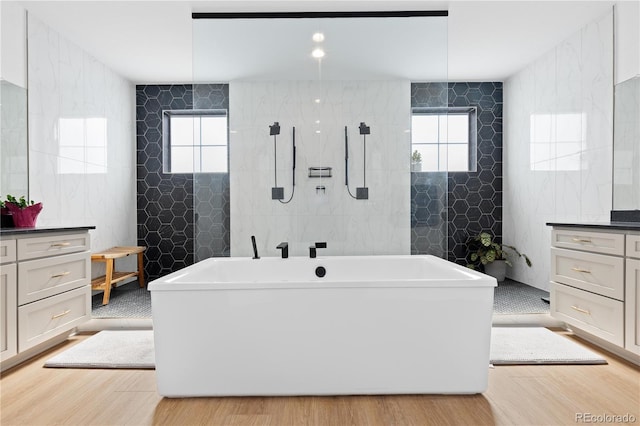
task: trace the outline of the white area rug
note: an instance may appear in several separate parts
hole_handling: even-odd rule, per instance
[[[493,327],[491,337],[491,349],[490,362],[495,365],[534,364],[607,364],[606,360],[598,355],[563,336],[541,327]]]
[[[155,369],[155,357],[153,335],[153,330],[114,330],[112,331],[102,331],[88,338],[65,351],[51,358],[45,362],[44,367],[65,368],[93,368],[116,369]]]
[[[541,327],[493,327],[491,339],[491,363],[495,365],[536,364],[606,364],[606,360],[598,355],[563,336]],[[46,361],[44,367],[67,368],[146,369],[155,369],[155,356],[152,330],[115,330],[113,331],[102,331]]]

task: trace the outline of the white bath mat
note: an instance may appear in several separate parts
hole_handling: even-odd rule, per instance
[[[102,331],[88,338],[65,351],[51,358],[45,362],[44,367],[65,368],[143,369],[155,369],[155,361],[153,330],[114,330],[112,331]]]
[[[541,327],[493,327],[491,337],[491,349],[490,362],[495,365],[534,364],[607,364],[606,360],[598,355],[563,336]]]
[[[606,364],[606,360],[593,352],[562,336],[542,327],[493,327],[491,338],[491,363],[495,365],[536,364]],[[155,365],[153,330],[115,330],[100,332],[46,361],[45,367],[70,368],[152,369]]]

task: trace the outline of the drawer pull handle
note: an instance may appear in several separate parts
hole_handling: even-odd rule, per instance
[[[64,242],[60,243],[57,243],[51,244],[51,247],[65,247],[70,246],[71,243],[69,242]]]
[[[51,275],[51,278],[57,278],[69,275],[70,273],[70,271],[66,271],[61,273]]]
[[[574,268],[571,269],[576,272],[587,273],[591,274],[591,271],[584,269],[574,267]]]
[[[589,315],[591,315],[589,310],[586,310],[572,305],[571,308],[579,312]]]
[[[578,242],[591,243],[592,241],[591,239],[583,238],[572,238],[573,243],[574,242]]]
[[[52,320],[55,319],[65,316],[71,312],[71,310],[67,310],[59,314],[53,315],[51,318]]]

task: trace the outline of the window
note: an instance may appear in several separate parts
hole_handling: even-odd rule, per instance
[[[226,110],[184,110],[180,111],[163,111],[163,169],[165,173],[226,173],[228,169],[228,122]]]
[[[417,108],[413,110],[411,131],[412,139],[412,152],[419,151],[421,158],[421,171],[476,171],[476,108],[451,108],[441,109]]]

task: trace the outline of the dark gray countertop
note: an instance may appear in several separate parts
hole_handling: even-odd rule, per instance
[[[0,228],[0,236],[15,235],[21,235],[42,233],[55,232],[63,232],[78,231],[95,229],[95,226],[75,226],[71,227],[52,226],[48,227],[21,228]]]
[[[611,222],[589,223],[570,223],[550,222],[545,223],[547,226],[562,227],[588,228],[595,229],[606,229],[629,230],[640,230],[640,222]]]

